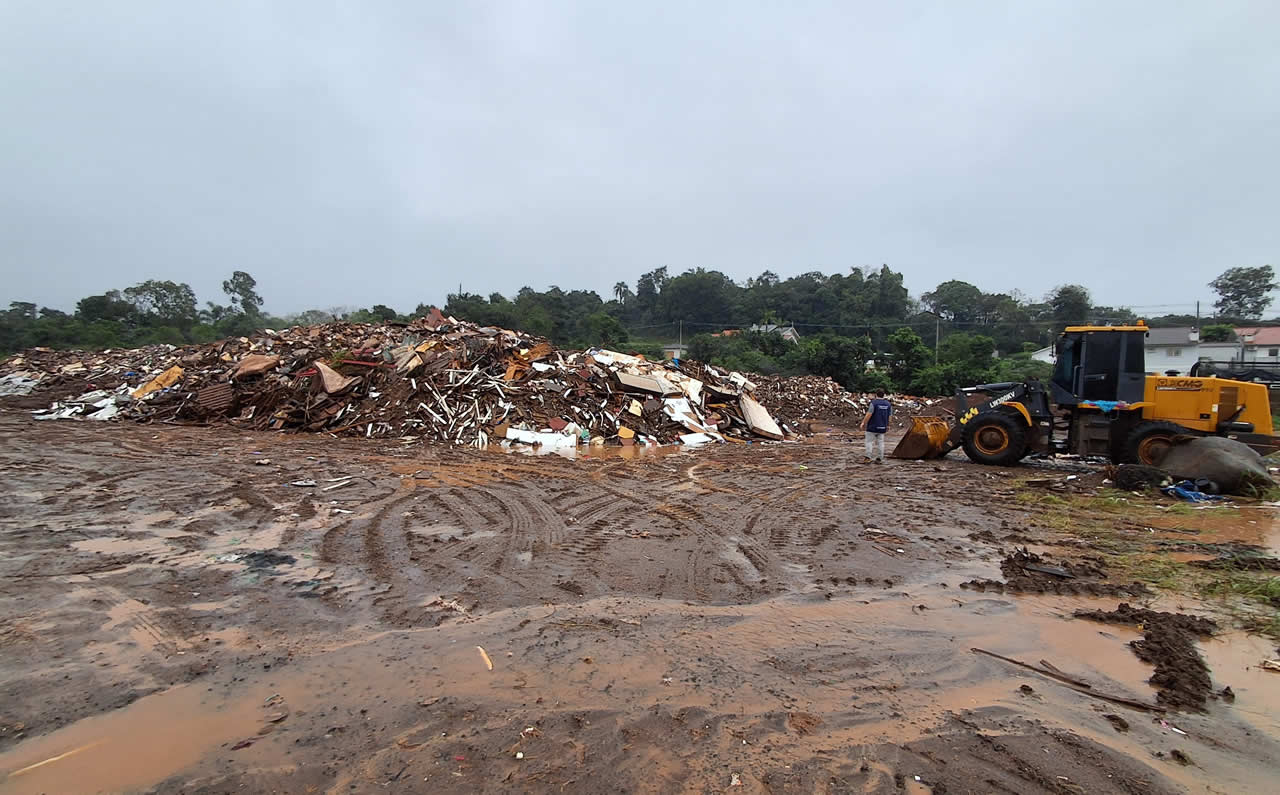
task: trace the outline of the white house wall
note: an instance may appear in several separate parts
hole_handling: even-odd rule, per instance
[[[1162,373],[1171,370],[1176,370],[1180,374],[1186,374],[1194,363],[1198,361],[1199,355],[1197,343],[1190,342],[1183,346],[1145,346],[1145,368],[1147,372]]]

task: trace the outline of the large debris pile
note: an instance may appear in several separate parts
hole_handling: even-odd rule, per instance
[[[836,425],[850,426],[859,425],[875,395],[868,393],[851,393],[831,378],[819,376],[773,376],[753,374],[749,376],[756,385],[755,397],[778,416],[797,424],[808,420]],[[890,426],[900,429],[910,426],[912,417],[927,414],[940,414],[950,403],[944,399],[919,398],[901,395],[889,395],[893,408]]]
[[[750,438],[780,439],[793,430],[777,422],[753,396],[757,386],[745,376],[692,362],[658,363],[608,350],[558,351],[546,340],[509,330],[480,326],[435,314],[410,324],[336,324],[293,328],[203,345],[94,352],[31,350],[0,365],[6,391],[42,401],[37,418],[69,418],[192,421],[229,420],[241,427],[419,439],[480,446],[503,440],[555,447],[595,444],[699,443]]]

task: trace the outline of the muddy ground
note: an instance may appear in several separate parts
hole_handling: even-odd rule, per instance
[[[1193,640],[1211,677],[1203,708],[1173,708],[1157,689],[1142,626],[1076,618],[1077,611],[1113,612],[1119,605],[1210,616],[1216,608],[1117,566],[1132,544],[1275,545],[1271,510],[1178,513],[1146,497],[1092,504],[1046,492],[1071,469],[979,468],[956,454],[943,462],[861,465],[860,445],[836,434],[802,442],[574,459],[205,428],[32,421],[12,410],[0,416],[0,792],[1109,792],[1273,792],[1280,767],[1280,675],[1258,668],[1276,644],[1217,614],[1219,632]],[[1091,500],[1102,475],[1082,470],[1070,486]]]

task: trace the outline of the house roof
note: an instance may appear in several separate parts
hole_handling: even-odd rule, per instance
[[[1273,327],[1239,327],[1235,329],[1235,333],[1245,344],[1250,345],[1280,346],[1280,326]]]
[[[1167,328],[1150,328],[1145,344],[1149,346],[1185,346],[1194,344],[1191,335],[1197,330],[1192,327],[1171,327]]]

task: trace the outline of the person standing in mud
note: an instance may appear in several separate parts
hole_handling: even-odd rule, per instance
[[[883,463],[885,455],[884,438],[888,428],[888,424],[892,411],[892,404],[885,398],[886,393],[883,389],[876,392],[877,397],[872,400],[862,421],[861,426],[865,433],[865,462]]]

